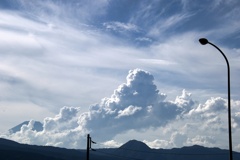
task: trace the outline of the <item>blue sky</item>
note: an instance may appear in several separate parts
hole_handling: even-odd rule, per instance
[[[204,37],[221,48],[229,59],[231,70],[231,88],[234,150],[240,150],[239,134],[240,117],[239,104],[240,87],[239,83],[240,69],[240,40],[240,2],[236,0],[205,0],[201,1],[179,0],[168,1],[164,0],[139,1],[135,0],[72,0],[68,1],[60,0],[1,0],[0,5],[0,90],[0,116],[2,137],[16,140],[20,142],[47,145],[61,146],[71,148],[84,148],[86,134],[90,133],[104,146],[116,146],[130,139],[139,139],[154,147],[169,148],[197,144],[216,147],[227,148],[227,116],[226,112],[227,86],[227,75],[226,64],[222,56],[216,49],[209,45],[203,46],[199,44],[198,39]],[[45,127],[44,131],[37,133],[31,130],[31,125],[34,121],[16,134],[10,135],[4,131],[26,120],[34,120],[41,121]],[[110,135],[96,134],[108,130]],[[127,125],[130,121],[137,121],[131,125]],[[71,136],[73,140],[67,140]],[[74,143],[77,139],[80,143]]]

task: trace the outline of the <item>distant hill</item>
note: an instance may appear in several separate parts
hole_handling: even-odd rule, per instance
[[[68,149],[54,147],[46,146],[40,146],[32,145],[22,144],[12,141],[0,138],[0,159],[3,160],[68,160],[81,159],[85,158],[85,154],[84,151]]]
[[[170,149],[152,149],[142,142],[136,140],[132,140],[118,148],[102,149],[96,149],[96,151],[90,151],[90,160],[121,160],[125,159],[142,160],[196,160],[224,160],[229,159],[229,154],[228,150],[224,150],[217,148],[208,148],[196,145],[187,147]],[[22,144],[9,140],[0,138],[0,159],[3,160],[39,160],[86,160],[86,150],[82,150],[68,149],[55,147],[45,146],[41,146]],[[234,160],[240,160],[240,153],[234,152],[233,156]]]
[[[142,151],[147,151],[152,149],[144,143],[140,141],[135,140],[131,140],[129,141],[121,146],[120,145],[120,149],[124,149],[122,150],[130,148],[131,149],[132,148],[133,149],[134,147],[135,150]]]
[[[137,159],[147,159],[149,155],[149,152],[150,154],[152,149],[144,143],[140,141],[135,140],[131,140],[121,146],[113,152],[115,153],[113,154],[120,156],[120,157],[122,156],[131,157]]]
[[[29,121],[24,121],[23,123],[19,124],[12,128],[8,130],[10,134],[11,133],[15,133],[21,130],[21,127],[24,125],[28,125],[29,123]],[[33,126],[33,130],[38,131],[38,132],[43,130],[43,124],[41,122],[37,121],[36,120]]]

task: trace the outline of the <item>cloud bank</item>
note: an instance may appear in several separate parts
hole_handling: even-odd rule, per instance
[[[163,128],[173,128],[180,124],[178,131],[171,129],[167,132],[171,132],[169,139],[156,139],[153,141],[145,140],[143,141],[152,147],[161,148],[181,147],[183,145],[192,145],[196,144],[208,146],[215,145],[222,133],[226,133],[226,117],[224,117],[227,111],[225,99],[219,97],[210,99],[204,104],[198,104],[191,98],[191,94],[183,90],[181,95],[176,97],[175,101],[170,101],[166,100],[166,94],[160,92],[154,82],[154,78],[152,74],[146,71],[139,69],[130,70],[126,78],[126,83],[120,84],[110,97],[103,98],[101,102],[90,106],[89,111],[82,113],[80,108],[72,107],[65,107],[61,108],[59,114],[53,117],[48,117],[43,120],[43,131],[38,132],[32,130],[34,122],[32,119],[28,125],[23,125],[20,131],[13,134],[8,133],[0,137],[12,139],[23,143],[49,145],[71,148],[85,148],[86,135],[90,133],[94,140],[108,147],[112,145],[116,147],[120,142],[113,140],[117,135],[124,134],[131,130],[141,133],[147,130],[157,130]],[[236,106],[240,104],[240,101],[235,101],[233,106],[234,134],[239,131],[240,119],[240,112],[236,110]],[[208,135],[215,132],[219,133],[214,135],[210,136]]]

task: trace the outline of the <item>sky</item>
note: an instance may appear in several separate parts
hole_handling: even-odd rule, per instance
[[[117,147],[131,139],[136,139],[144,142],[152,148],[170,148],[195,145],[228,149],[227,84],[227,67],[223,56],[211,45],[201,45],[198,40],[204,37],[219,47],[226,55],[229,61],[231,70],[231,100],[233,149],[240,152],[240,83],[240,1],[236,0],[194,0],[150,0],[146,1],[132,0],[43,0],[39,1],[31,0],[0,0],[0,137],[14,140],[22,143],[55,146],[69,148],[86,148],[86,139],[88,132],[97,143],[96,147]],[[28,125],[24,125],[19,132],[9,134],[7,130],[27,120],[31,121]],[[32,130],[35,121],[43,122],[43,131],[36,131]]]

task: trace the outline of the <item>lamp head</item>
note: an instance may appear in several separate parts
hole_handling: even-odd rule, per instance
[[[202,45],[206,45],[208,42],[209,41],[205,38],[200,38],[199,41]]]

